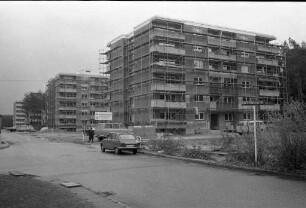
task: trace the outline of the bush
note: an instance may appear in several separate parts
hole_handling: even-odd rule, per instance
[[[306,104],[298,101],[295,101],[285,105],[282,114],[277,114],[271,115],[270,120],[276,124],[276,131],[271,137],[274,142],[270,148],[272,156],[278,166],[284,170],[289,171],[306,170]]]
[[[169,139],[157,140],[150,140],[148,143],[149,148],[153,151],[163,151],[163,153],[172,155],[177,152],[181,150],[184,146],[183,142],[179,140],[175,140],[171,139],[167,138]]]

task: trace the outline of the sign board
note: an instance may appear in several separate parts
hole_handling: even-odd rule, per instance
[[[112,112],[95,112],[95,120],[104,120],[111,121],[112,119]]]

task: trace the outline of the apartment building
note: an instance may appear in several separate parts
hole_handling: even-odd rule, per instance
[[[154,126],[157,132],[169,132],[185,134],[191,134],[209,129],[233,130],[239,120],[253,120],[252,106],[246,106],[245,103],[262,103],[257,108],[258,119],[265,119],[269,112],[281,110],[281,105],[287,97],[285,58],[281,47],[271,43],[277,38],[270,35],[181,20],[172,19],[155,16],[135,27],[133,31],[126,35],[122,35],[109,42],[107,51],[103,53],[108,59],[101,64],[106,65],[108,74],[110,74],[110,107],[113,114],[113,120],[133,126]]]
[[[69,131],[80,131],[85,128],[92,126],[97,122],[95,119],[95,112],[109,112],[109,100],[107,92],[109,79],[107,77],[100,75],[87,73],[81,74],[76,74],[60,73],[48,81],[46,93],[47,95],[47,119],[48,127],[56,130]]]
[[[23,102],[21,101],[16,101],[15,103],[14,101],[13,108],[13,126],[18,126],[25,125],[26,123],[26,115],[23,109]]]

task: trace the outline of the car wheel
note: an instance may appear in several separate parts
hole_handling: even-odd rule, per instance
[[[104,152],[105,152],[105,149],[101,143],[101,151]]]
[[[121,151],[117,148],[115,148],[115,153],[117,156],[120,152]]]
[[[137,154],[137,149],[135,149],[134,151],[133,149],[133,154]]]

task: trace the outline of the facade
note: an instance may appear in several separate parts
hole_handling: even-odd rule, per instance
[[[23,109],[23,103],[20,101],[16,101],[15,103],[14,101],[13,114],[13,126],[14,126],[18,127],[16,126],[26,125],[26,115]]]
[[[270,111],[279,111],[283,102],[287,97],[285,59],[280,46],[270,44],[275,38],[274,36],[204,24],[159,17],[153,17],[134,28],[132,32],[127,35],[123,35],[109,42],[108,49],[105,53],[107,61],[101,64],[107,65],[107,72],[110,76],[110,105],[114,121],[133,126],[154,126],[157,132],[167,132],[189,134],[210,129],[233,130],[239,120],[253,120],[252,106],[242,105],[251,102],[263,103],[258,108],[258,119],[264,119]]]
[[[46,110],[48,127],[56,130],[71,131],[80,131],[84,128],[94,125],[96,122],[94,117],[96,112],[109,112],[107,89],[108,78],[102,75],[86,74],[72,74],[60,73],[54,78],[48,81],[46,93],[47,95],[47,112]]]

